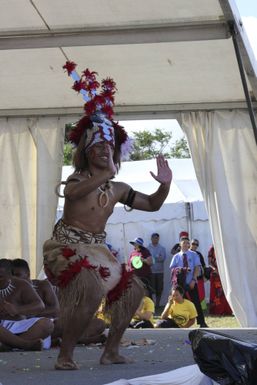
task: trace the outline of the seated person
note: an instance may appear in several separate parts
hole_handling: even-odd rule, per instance
[[[12,275],[24,279],[31,283],[31,284],[38,294],[42,300],[45,306],[44,310],[40,312],[40,316],[44,316],[50,318],[54,318],[54,330],[52,334],[52,346],[60,345],[62,333],[61,327],[58,321],[59,309],[59,302],[56,294],[53,287],[50,282],[46,279],[42,280],[37,279],[33,280],[30,279],[30,271],[28,263],[23,259],[18,258],[13,260],[12,261]],[[104,342],[106,338],[103,332],[105,329],[105,323],[101,320],[93,319],[87,330],[83,334],[80,338],[79,343],[87,344],[92,343]]]
[[[27,261],[23,259],[18,258],[11,261],[12,263],[12,274],[13,276],[27,280],[31,284],[38,294],[46,307],[37,315],[44,316],[50,318],[57,318],[59,314],[59,302],[53,287],[47,279],[41,280],[36,279],[31,281],[30,276],[30,269]]]
[[[83,344],[85,345],[99,343],[103,343],[105,342],[107,338],[104,332],[107,326],[105,320],[101,318],[98,318],[97,313],[96,315],[91,321],[87,328],[80,337],[78,341],[78,344]],[[61,323],[58,318],[57,320],[56,318],[55,323],[54,330],[52,334],[52,339],[53,341],[52,346],[55,346],[60,345],[63,332]]]
[[[197,313],[195,306],[192,302],[188,300],[183,297],[184,291],[182,287],[178,286],[173,288],[166,304],[164,310],[161,315],[161,320],[158,321],[156,325],[157,328],[188,328],[195,324]]]
[[[131,328],[139,329],[140,328],[153,328],[154,326],[154,321],[153,317],[155,310],[155,306],[153,301],[149,296],[152,291],[149,286],[150,285],[145,285],[145,294],[133,318],[129,326]]]
[[[38,350],[50,348],[50,341],[49,337],[53,330],[53,323],[50,319],[43,317],[34,317],[44,311],[44,304],[36,292],[30,284],[24,280],[12,276],[12,264],[10,260],[2,258],[0,261],[0,343],[4,349],[20,348]]]

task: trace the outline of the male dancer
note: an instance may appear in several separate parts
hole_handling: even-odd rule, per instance
[[[74,156],[75,172],[67,179],[64,191],[65,201],[63,217],[55,226],[52,238],[44,243],[44,262],[46,274],[53,283],[59,286],[61,314],[63,325],[63,338],[55,369],[70,370],[79,368],[73,360],[73,352],[75,345],[85,328],[90,322],[98,308],[103,297],[107,297],[107,302],[111,315],[111,324],[104,351],[100,360],[101,364],[125,363],[130,361],[119,354],[119,344],[122,336],[137,308],[143,296],[143,289],[137,278],[123,268],[109,250],[105,242],[105,225],[117,201],[132,208],[148,211],[158,211],[168,194],[172,177],[172,173],[167,162],[161,154],[157,158],[157,175],[151,174],[160,184],[156,192],[150,195],[135,191],[125,183],[112,181],[119,169],[121,157],[121,147],[127,139],[127,135],[122,127],[98,113],[83,117],[76,126],[70,136],[71,140],[78,146]]]

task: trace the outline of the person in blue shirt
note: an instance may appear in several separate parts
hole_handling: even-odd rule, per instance
[[[200,272],[200,268],[201,264],[199,256],[195,251],[189,250],[190,246],[189,238],[183,238],[180,243],[181,251],[173,256],[170,265],[172,281],[172,286],[175,287],[178,283],[184,287],[185,293],[185,297],[192,301],[194,304],[198,313],[197,322],[201,327],[207,327],[204,317],[199,298],[197,284],[197,278]],[[180,277],[180,282],[175,281]]]
[[[155,293],[156,297],[156,308],[159,308],[160,304],[161,297],[163,289],[164,271],[164,262],[166,258],[166,251],[164,247],[159,243],[160,235],[157,233],[153,233],[151,236],[151,242],[148,246],[148,248],[151,254],[153,260],[153,264],[151,266],[152,274],[151,279],[151,283]]]

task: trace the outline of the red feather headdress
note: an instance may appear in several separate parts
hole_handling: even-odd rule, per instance
[[[109,78],[103,79],[100,84],[96,79],[97,73],[88,69],[83,71],[80,77],[75,70],[77,65],[77,64],[68,60],[63,67],[72,78],[75,81],[72,87],[76,92],[81,93],[85,102],[84,106],[85,116],[76,123],[69,134],[69,139],[76,147],[79,143],[80,139],[84,132],[86,127],[96,127],[95,132],[96,134],[97,127],[101,126],[102,136],[105,140],[108,140],[111,130],[115,130],[115,136],[116,140],[121,147],[122,157],[126,153],[131,150],[132,142],[123,127],[113,121],[113,115],[114,97],[116,89],[116,84],[113,79]],[[91,139],[92,142],[95,139]]]

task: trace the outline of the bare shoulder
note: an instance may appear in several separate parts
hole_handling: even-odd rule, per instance
[[[48,280],[49,279],[46,279],[42,280],[36,280],[36,282],[37,286],[41,289],[49,290],[53,290],[52,286]]]
[[[76,182],[76,181],[78,182],[86,178],[85,176],[80,173],[76,172],[75,170],[71,175],[70,174],[66,180],[66,183],[71,182]]]
[[[32,289],[32,285],[26,280],[21,278],[13,277],[12,278],[12,283],[18,288],[22,289],[22,288],[26,289],[27,288]]]

